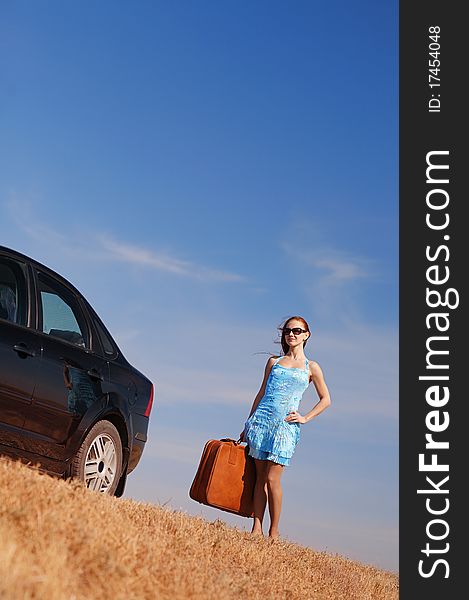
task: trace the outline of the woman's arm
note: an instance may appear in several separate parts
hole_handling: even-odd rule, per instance
[[[263,381],[259,390],[253,402],[250,413],[248,419],[256,409],[259,402],[263,396],[265,392],[266,383],[273,365],[275,361],[275,357],[270,357],[266,364]]]
[[[265,392],[266,383],[273,365],[277,357],[270,357],[267,362],[265,368],[263,381],[259,390],[253,402],[248,418],[251,416],[256,409],[258,404],[263,396]],[[244,428],[240,436],[241,441],[244,441]]]
[[[313,419],[326,409],[331,403],[329,391],[325,381],[323,373],[318,363],[311,361],[310,366],[310,371],[311,379],[314,385],[319,398],[318,402],[309,413],[303,416],[296,411],[289,413],[285,420],[291,422],[305,423]]]

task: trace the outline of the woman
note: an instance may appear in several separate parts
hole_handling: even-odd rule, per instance
[[[251,534],[262,534],[262,523],[268,497],[270,519],[269,538],[279,537],[278,526],[282,502],[282,491],[280,480],[285,466],[289,465],[300,435],[300,425],[309,422],[329,406],[331,402],[329,392],[320,367],[316,362],[308,360],[304,353],[304,347],[310,336],[309,326],[302,317],[295,316],[287,319],[281,329],[282,356],[269,358],[265,370],[264,379],[260,389],[254,400],[249,417],[240,436],[240,441],[246,441],[249,447],[249,455],[253,457],[256,465],[256,483],[254,491],[254,519]],[[297,410],[303,393],[312,380],[320,401],[303,417]]]

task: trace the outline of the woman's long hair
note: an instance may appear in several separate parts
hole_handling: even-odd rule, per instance
[[[289,316],[279,328],[281,332],[281,338],[280,342],[282,347],[283,353],[285,356],[287,354],[290,348],[285,339],[285,334],[284,330],[290,321],[295,320],[300,321],[303,325],[303,329],[310,333],[309,325],[303,317],[299,316]],[[303,348],[305,346],[309,338],[303,342]]]

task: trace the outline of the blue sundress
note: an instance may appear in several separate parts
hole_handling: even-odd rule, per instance
[[[277,359],[273,365],[267,381],[264,395],[259,402],[255,410],[245,423],[244,438],[249,448],[249,455],[256,459],[269,460],[282,465],[288,466],[300,437],[300,424],[284,421],[287,414],[292,411],[297,411],[303,394],[309,384],[309,362],[306,358],[304,369],[284,367],[278,363],[283,356]]]

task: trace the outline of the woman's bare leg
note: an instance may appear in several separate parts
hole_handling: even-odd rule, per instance
[[[268,465],[266,475],[268,496],[269,510],[270,518],[271,522],[269,530],[269,537],[273,538],[277,538],[279,535],[278,527],[282,505],[282,497],[283,493],[280,481],[284,469],[283,465],[278,464],[268,461]]]
[[[253,502],[254,514],[253,524],[251,533],[256,534],[262,534],[262,524],[266,506],[267,499],[266,480],[266,472],[269,461],[254,459],[256,467],[256,482],[254,490]]]

